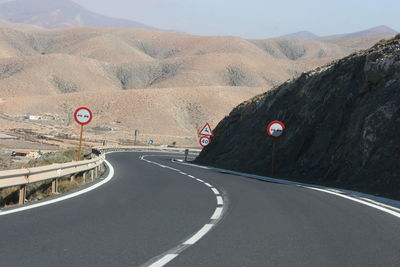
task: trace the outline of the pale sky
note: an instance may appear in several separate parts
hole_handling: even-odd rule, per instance
[[[171,29],[193,34],[206,35],[230,35],[251,38],[264,38],[278,36],[304,30],[307,30],[319,35],[327,35],[359,31],[380,25],[386,25],[398,31],[400,30],[400,0],[332,0],[328,1],[320,0],[215,0],[86,0],[73,0],[76,2],[93,11],[110,16],[130,19],[162,29]]]

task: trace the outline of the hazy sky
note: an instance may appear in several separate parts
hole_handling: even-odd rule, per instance
[[[333,0],[327,1],[319,0],[196,0],[75,0],[74,1],[93,11],[106,15],[130,19],[163,29],[172,29],[194,34],[207,35],[231,35],[252,38],[261,38],[272,37],[304,30],[308,30],[320,35],[353,32],[380,25],[386,25],[400,31],[400,0]]]

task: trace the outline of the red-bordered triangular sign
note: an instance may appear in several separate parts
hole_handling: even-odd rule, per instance
[[[206,123],[206,125],[200,130],[199,135],[204,136],[213,136],[212,130],[209,124],[210,123]]]

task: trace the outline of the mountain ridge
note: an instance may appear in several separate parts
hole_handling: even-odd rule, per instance
[[[14,23],[31,24],[50,29],[54,29],[73,28],[86,26],[91,27],[104,27],[127,28],[140,28],[152,30],[159,30],[157,28],[133,21],[125,19],[114,18],[106,16],[90,11],[71,0],[15,0],[0,4],[0,18]]]
[[[311,32],[307,31],[302,31],[294,33],[281,36],[280,38],[285,38],[297,40],[308,41],[314,41],[335,40],[346,39],[363,36],[378,35],[395,35],[399,32],[389,27],[384,25],[380,25],[375,27],[360,31],[350,33],[330,35],[326,36],[319,36]]]

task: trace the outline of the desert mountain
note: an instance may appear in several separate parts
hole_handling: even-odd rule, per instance
[[[29,32],[10,29],[0,29],[0,83],[2,90],[0,97],[11,97],[31,95],[45,95],[92,91],[118,91],[131,89],[206,86],[228,86],[261,87],[270,88],[305,71],[322,65],[358,50],[369,47],[384,36],[376,36],[366,39],[355,39],[356,45],[351,41],[337,43],[329,41],[323,42],[300,41],[284,39],[250,40],[233,37],[204,37],[175,33],[151,31],[135,29],[111,29],[82,28],[54,31],[33,31]]]
[[[276,143],[275,173],[278,177],[297,180],[302,182],[349,188],[372,193],[383,192],[390,197],[399,198],[400,182],[400,173],[397,167],[400,151],[400,130],[399,126],[400,116],[400,34],[394,39],[380,42],[370,49],[353,54],[326,66],[303,74],[297,79],[286,82],[273,90],[243,103],[234,109],[216,128],[211,144],[200,155],[198,162],[236,170],[267,175],[271,175],[272,145]],[[278,119],[285,123],[287,128],[284,137],[275,141],[266,134],[267,123]]]
[[[6,20],[15,23],[19,23],[36,25],[45,28],[53,29],[62,28],[71,28],[87,26],[94,27],[134,28],[154,29],[154,27],[148,26],[138,22],[122,19],[108,17],[90,11],[70,0],[16,0],[0,4],[0,19]]]
[[[397,34],[397,31],[394,30],[389,27],[382,25],[383,26],[379,26],[365,30],[357,32],[344,34],[340,34],[327,36],[319,36],[313,33],[307,31],[303,31],[283,36],[281,37],[295,40],[303,40],[314,41],[329,40],[350,39],[350,38],[370,36],[377,35],[391,35],[393,36]]]
[[[136,29],[87,28],[56,30],[41,30],[25,31],[2,28],[0,32],[0,118],[7,118],[1,122],[3,129],[33,127],[39,132],[53,134],[57,132],[72,133],[69,120],[72,110],[79,105],[92,107],[97,116],[90,127],[110,128],[117,129],[112,135],[94,129],[93,134],[109,138],[120,139],[129,137],[133,128],[140,127],[142,135],[157,136],[156,143],[177,141],[178,136],[188,144],[196,144],[196,129],[208,121],[214,126],[237,104],[300,74],[361,49],[369,47],[385,36],[358,37],[353,40],[312,42],[283,39],[250,40],[234,37],[203,37],[177,33],[152,31]],[[58,119],[51,123],[51,127],[44,122],[19,121],[28,114],[49,114]]]

